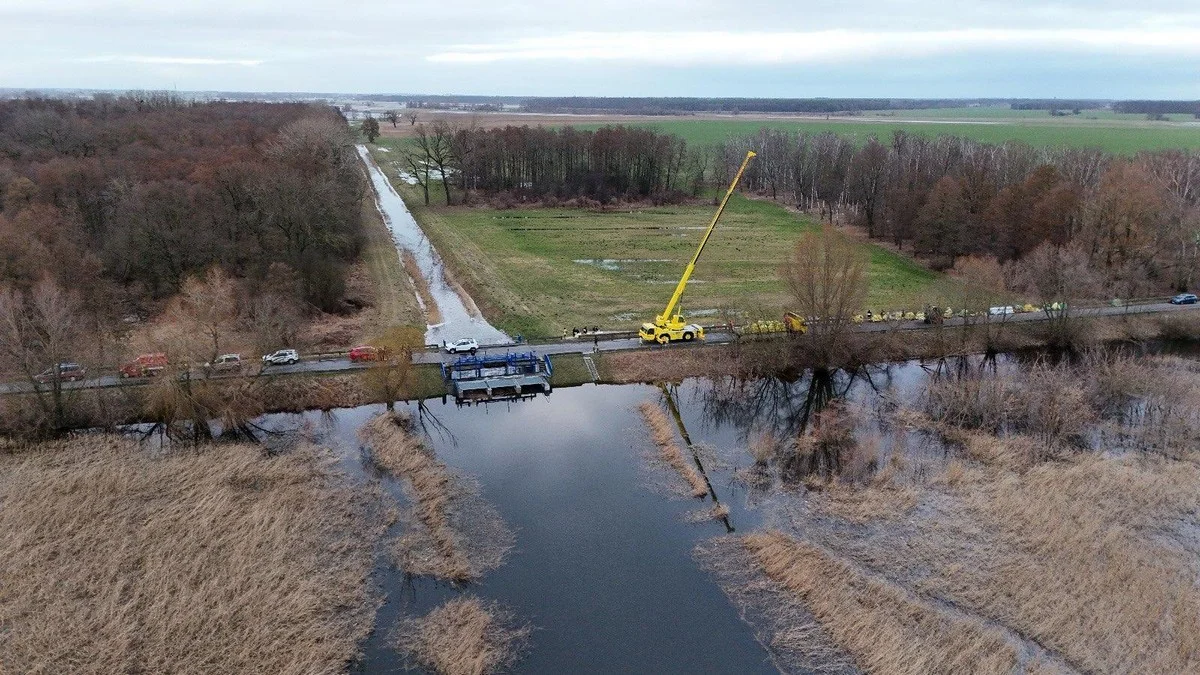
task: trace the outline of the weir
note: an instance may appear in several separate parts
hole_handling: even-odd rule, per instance
[[[549,356],[540,356],[532,351],[515,353],[462,356],[449,363],[441,364],[442,374],[459,404],[496,400],[528,398],[540,393],[549,394],[551,390],[550,380],[553,369]]]

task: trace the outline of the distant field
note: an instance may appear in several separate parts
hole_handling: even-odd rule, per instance
[[[1073,123],[1046,115],[1045,120],[1016,118],[969,121],[920,121],[916,119],[877,120],[867,121],[861,118],[786,121],[782,120],[695,120],[673,119],[669,121],[644,123],[649,127],[678,135],[692,144],[713,145],[732,137],[752,134],[765,127],[812,133],[831,132],[862,142],[873,135],[887,140],[898,129],[928,137],[947,135],[959,136],[989,143],[1019,141],[1035,146],[1097,147],[1114,153],[1131,154],[1139,151],[1175,148],[1200,149],[1200,125],[1186,126],[1174,123],[1126,122],[1119,120],[1077,120]]]
[[[633,328],[662,310],[714,210],[707,204],[619,211],[536,208],[501,210],[467,207],[423,207],[417,190],[398,182],[399,189],[434,244],[488,314],[502,329],[530,336],[548,336],[576,326],[597,325],[612,328]],[[776,318],[790,305],[778,271],[800,234],[815,227],[813,222],[776,204],[735,196],[708,246],[684,298],[684,308],[695,318],[716,317],[723,309],[743,312],[747,317]],[[862,244],[870,257],[871,292],[868,306],[877,309],[918,309],[926,302],[952,303],[962,294],[957,283],[873,244]],[[395,177],[388,153],[380,153],[375,158]]]
[[[1002,108],[949,108],[943,109],[865,112],[858,116],[825,118],[814,116],[788,118],[763,114],[668,117],[601,115],[531,115],[496,113],[454,114],[421,111],[426,121],[440,117],[465,124],[470,123],[486,126],[520,125],[573,126],[591,130],[609,124],[625,124],[650,127],[676,134],[695,145],[713,145],[731,137],[752,134],[765,126],[814,133],[829,131],[863,142],[870,136],[890,137],[897,128],[925,136],[956,135],[991,143],[1021,141],[1036,146],[1097,147],[1116,153],[1132,154],[1142,150],[1177,148],[1200,149],[1200,121],[1188,115],[1169,115],[1169,122],[1150,122],[1142,115],[1119,114],[1102,110],[1083,110],[1080,115],[1053,117],[1045,111],[1027,111]],[[413,130],[405,123],[394,129],[387,123],[383,129],[385,137],[403,137]]]

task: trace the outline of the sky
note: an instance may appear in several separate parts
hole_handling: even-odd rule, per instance
[[[439,1],[279,0],[0,0],[0,87],[579,96],[930,97],[1200,98],[1200,0],[1065,0],[1061,2],[909,0],[725,0],[443,0]]]

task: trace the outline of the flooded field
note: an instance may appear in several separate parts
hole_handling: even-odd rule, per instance
[[[433,401],[405,408],[416,420],[425,422],[430,448],[458,475],[478,481],[481,496],[515,533],[515,545],[499,568],[462,587],[423,577],[406,576],[382,555],[375,574],[386,597],[358,672],[404,672],[407,664],[390,644],[391,630],[398,620],[425,614],[440,603],[468,592],[503,604],[534,627],[528,652],[514,672],[677,672],[688,670],[731,672],[776,672],[772,657],[693,551],[697,544],[715,536],[751,530],[771,518],[777,503],[795,498],[737,478],[756,463],[745,448],[761,433],[792,434],[835,395],[858,397],[876,387],[904,395],[922,382],[926,372],[914,364],[875,369],[860,376],[839,375],[812,388],[810,380],[712,383],[695,379],[674,386],[616,385],[566,388],[530,401],[461,408]],[[364,449],[359,430],[382,411],[382,405],[269,417],[264,427],[283,432],[304,431],[339,450],[343,467],[364,480],[378,480],[402,502],[406,499],[401,482],[379,470]],[[696,499],[671,468],[659,463],[638,406],[647,404],[663,412],[690,465],[696,459],[723,511],[713,518],[713,494]]]
[[[264,477],[211,478],[185,495],[144,487],[163,503],[224,495],[240,500],[229,516],[260,514],[284,535],[312,515],[279,520],[254,504],[274,498],[305,499],[294,482],[265,481],[274,467],[294,465],[314,491],[336,488],[299,578],[323,588],[335,572],[321,558],[348,554],[335,573],[353,602],[322,601],[322,608],[355,630],[327,624],[339,647],[312,656],[342,664],[357,649],[351,672],[904,672],[1194,672],[1200,664],[1200,502],[1200,363],[1187,351],[1154,349],[1134,356],[1113,352],[1058,358],[1048,354],[982,356],[750,379],[688,379],[675,383],[558,387],[552,394],[515,402],[460,407],[441,400],[265,416],[253,422],[263,446],[221,444],[163,453],[153,427],[143,427],[142,464],[161,472],[180,462],[205,479],[222,460],[237,460]],[[40,509],[24,508],[50,495],[0,480],[10,519],[38,522]],[[11,554],[31,571],[56,563],[33,543],[55,540],[50,534],[10,541]],[[72,476],[31,454],[39,475]],[[58,575],[30,573],[29,583],[53,589]],[[96,517],[123,512],[119,490]],[[128,453],[137,452],[136,439],[104,436]],[[73,440],[77,461],[85,461],[88,433]],[[260,605],[279,601],[266,583]],[[115,458],[103,470],[122,477]]]
[[[444,341],[452,342],[464,338],[474,338],[482,344],[508,344],[511,339],[484,319],[465,290],[448,276],[442,259],[409,211],[401,198],[372,159],[364,146],[358,146],[358,152],[367,168],[378,199],[377,204],[403,258],[412,261],[406,267],[423,278],[424,282],[414,280],[418,288],[427,291],[418,295],[418,299],[427,316],[436,317],[438,321],[427,326],[425,340],[427,344],[439,344]]]
[[[531,632],[514,672],[759,672],[856,671],[878,645],[855,643],[853,630],[826,614],[840,603],[883,602],[873,630],[890,631],[894,640],[918,640],[891,613],[946,624],[946,630],[980,649],[997,651],[994,670],[1044,668],[1049,672],[1069,672],[1105,664],[1071,659],[1072,646],[1032,639],[1022,611],[957,589],[954,582],[988,584],[946,562],[956,554],[968,559],[991,546],[1018,546],[1001,532],[947,534],[944,528],[980,527],[995,516],[960,487],[968,486],[1001,505],[1012,499],[991,484],[1022,479],[1028,469],[1005,464],[1001,474],[984,474],[1002,460],[984,457],[973,432],[957,438],[945,422],[931,422],[947,404],[938,383],[1038,379],[1058,366],[1044,358],[1003,356],[995,360],[976,357],[933,364],[906,363],[817,376],[752,380],[687,380],[678,385],[587,385],[516,403],[458,408],[435,401],[406,407],[439,462],[472,486],[512,533],[512,548],[495,568],[462,585],[404,573],[381,554],[375,577],[386,598],[357,672],[407,672],[416,666],[394,648],[394,628],[457,598],[478,597],[508,611]],[[281,431],[302,429],[338,449],[344,467],[366,480],[378,480],[401,502],[411,498],[402,481],[377,469],[359,431],[383,409],[372,407],[269,418],[267,426]],[[1157,443],[1115,421],[1068,442],[1145,449]],[[830,597],[792,596],[793,580],[776,574],[803,567],[847,584],[829,586]],[[950,643],[910,649],[895,657],[925,666],[964,647]],[[1159,405],[1147,398],[1112,420]],[[1100,482],[1118,475],[1084,462],[1095,471]],[[1150,479],[1128,466],[1132,486]],[[1087,550],[1058,558],[1079,565]],[[1025,422],[1011,415],[1002,423],[1016,430]],[[1082,489],[1072,473],[1063,490]],[[1069,401],[1070,382],[1054,395]],[[1176,532],[1195,532],[1195,523]]]

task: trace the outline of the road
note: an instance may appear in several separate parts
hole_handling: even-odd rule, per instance
[[[644,345],[638,338],[620,337],[606,337],[601,333],[596,336],[586,335],[543,344],[511,344],[483,346],[479,352],[485,354],[498,354],[531,351],[546,355],[619,351],[637,349],[672,349],[676,346]],[[240,376],[349,372],[370,367],[370,363],[353,363],[343,354],[333,354],[325,356],[306,356],[297,364],[246,368]],[[1174,305],[1163,302],[1121,307],[1084,308],[1072,310],[1072,317],[1086,317],[1174,313],[1200,310],[1200,305]],[[143,378],[124,379],[114,375],[104,375],[77,382],[65,382],[64,389],[84,389],[147,384],[150,380]],[[891,330],[926,330],[933,327],[918,321],[866,323],[855,327],[858,332],[885,332]],[[1001,316],[985,317],[993,324],[1046,321],[1046,314],[1039,311]],[[430,349],[414,354],[413,362],[420,364],[448,363],[457,357]],[[713,329],[708,332],[705,344],[726,344],[737,340],[735,335],[723,329]],[[27,383],[12,382],[0,385],[0,394],[25,393],[33,391],[33,387]],[[960,317],[945,320],[944,326],[959,326],[965,321]],[[238,373],[219,376],[220,379],[238,377]]]

